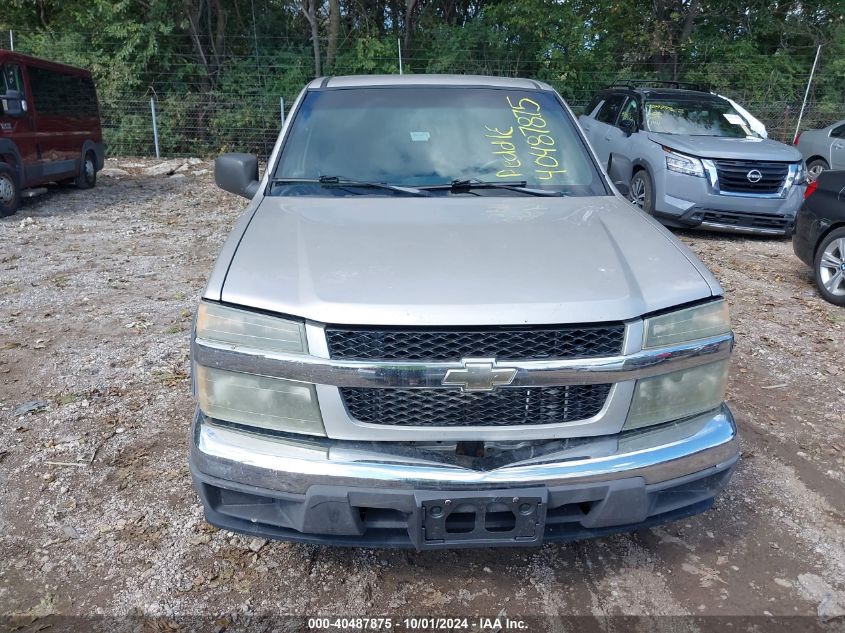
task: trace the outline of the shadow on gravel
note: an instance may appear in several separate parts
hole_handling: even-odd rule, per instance
[[[131,195],[131,202],[145,202],[165,191],[182,189],[179,185],[185,180],[149,176],[117,179],[105,177],[99,180],[95,188],[87,190],[79,190],[75,185],[51,184],[44,185],[46,192],[29,198],[23,198],[21,206],[14,215],[0,219],[0,224],[18,222],[28,217],[61,219],[61,216],[78,216],[100,211],[116,204],[127,204],[126,196]]]

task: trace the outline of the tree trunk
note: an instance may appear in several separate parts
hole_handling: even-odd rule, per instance
[[[414,28],[414,11],[419,1],[420,0],[405,0],[404,38],[403,47],[407,52],[409,49],[412,35]]]
[[[315,76],[322,76],[321,61],[321,56],[319,36],[319,25],[317,19],[316,6],[317,0],[302,0],[301,9],[309,24],[310,28],[313,47],[315,68]]]
[[[188,19],[188,30],[197,62],[203,69],[203,84],[206,93],[214,92],[219,86],[220,76],[225,58],[226,30],[227,16],[221,0],[183,0],[184,13]],[[200,138],[205,138],[209,129],[208,122],[212,105],[208,100],[202,100],[197,106],[195,113]]]
[[[699,9],[700,0],[654,0],[653,5],[655,18],[653,51],[651,57],[656,72],[661,79],[677,81],[680,71],[679,61],[681,48],[689,39],[692,34]]]
[[[36,4],[38,9],[39,19],[43,28],[47,29],[50,26],[48,16],[47,8],[45,4],[44,0],[37,0]]]
[[[226,12],[222,5],[222,0],[199,0],[184,0],[184,10],[189,22],[188,30],[197,60],[204,70],[204,79],[207,89],[212,90],[217,87],[225,56],[225,44]],[[203,41],[208,41],[208,49],[204,46]]]
[[[673,61],[673,80],[677,82],[679,74],[679,50],[687,41],[690,37],[694,26],[694,22],[697,16],[699,7],[699,0],[691,0],[688,7],[687,13],[683,20],[680,32],[674,45],[672,53]]]
[[[329,0],[329,13],[328,40],[326,58],[326,66],[329,68],[333,67],[336,59],[340,27],[340,0]]]

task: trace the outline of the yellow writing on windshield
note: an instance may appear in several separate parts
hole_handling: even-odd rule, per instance
[[[506,169],[498,170],[496,176],[499,178],[508,178],[521,177],[522,173],[515,171],[523,165],[516,154],[516,147],[513,142],[513,126],[504,131],[497,128],[492,128],[485,126],[488,133],[484,136],[489,139],[494,148],[493,154],[504,161],[504,165]]]
[[[649,111],[667,111],[673,113],[683,113],[682,109],[677,107],[670,104],[654,103],[648,103],[646,106]]]
[[[556,175],[566,173],[559,160],[557,143],[551,133],[539,103],[527,97],[520,98],[516,102],[509,96],[505,96],[516,124],[517,136],[513,126],[503,129],[486,126],[486,136],[494,146],[494,156],[503,161],[504,169],[498,170],[496,176],[500,178],[520,177],[531,170],[541,182],[552,180]],[[518,144],[523,145],[522,159],[517,148]],[[523,147],[527,144],[527,156]]]
[[[683,110],[670,104],[656,103],[650,103],[646,105],[646,120],[650,128],[657,126],[663,119],[664,115],[683,118],[686,114]]]

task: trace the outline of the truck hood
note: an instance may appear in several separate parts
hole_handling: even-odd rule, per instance
[[[615,196],[558,198],[516,197],[361,197],[266,198],[261,202],[244,233],[231,262],[219,297],[222,301],[327,323],[385,325],[485,325],[574,323],[625,319],[711,296],[722,291],[704,266],[664,228],[620,198]]]
[[[801,154],[796,148],[770,139],[746,138],[736,138],[705,136],[682,135],[648,132],[648,138],[657,143],[671,148],[680,152],[703,158],[716,158],[742,160],[752,160],[794,162],[801,160]]]

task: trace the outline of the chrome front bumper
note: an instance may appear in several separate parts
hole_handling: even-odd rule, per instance
[[[586,537],[621,529],[627,530],[699,512],[709,506],[714,495],[726,484],[738,456],[736,429],[730,409],[726,406],[701,416],[640,431],[552,443],[552,450],[534,449],[530,455],[517,450],[494,461],[482,458],[471,464],[459,464],[456,458],[401,443],[357,442],[261,435],[205,419],[199,412],[193,426],[191,469],[209,521],[224,528],[276,538],[335,544],[434,547],[537,544],[543,541]],[[533,539],[508,541],[427,542],[425,535],[425,517],[420,515],[421,500],[471,494],[498,500],[530,493],[544,502],[545,529]]]
[[[698,228],[720,233],[741,234],[757,235],[762,236],[787,237],[791,235],[793,230],[793,224],[789,223],[782,229],[775,229],[726,224],[715,222],[703,222],[694,228]]]
[[[667,171],[663,175],[664,180],[656,182],[658,193],[655,210],[656,217],[668,224],[682,228],[698,228],[717,232],[766,236],[787,236],[792,233],[797,212],[803,201],[804,186],[795,183],[799,172],[797,164],[790,165],[788,174],[777,193],[765,194],[721,192],[715,165],[711,161],[705,160],[706,178],[693,177]]]

